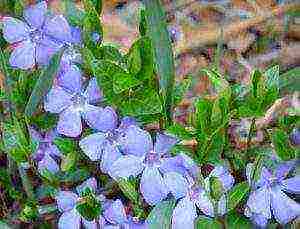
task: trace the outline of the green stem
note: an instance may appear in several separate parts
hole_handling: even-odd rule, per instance
[[[22,165],[18,165],[18,169],[22,182],[22,184],[26,193],[27,197],[31,200],[34,200],[35,198],[35,197],[32,185],[31,184],[30,180],[27,174],[26,170]]]

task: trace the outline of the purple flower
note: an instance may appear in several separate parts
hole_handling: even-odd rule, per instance
[[[79,145],[83,152],[93,161],[101,160],[100,167],[103,173],[109,173],[111,165],[122,155],[120,151],[120,143],[119,138],[125,133],[128,126],[133,125],[137,125],[136,121],[130,117],[124,117],[121,121],[119,127],[117,128],[118,121],[117,114],[111,109],[111,115],[107,116],[108,117],[103,117],[103,122],[100,122],[96,125],[94,127],[99,130],[104,130],[101,132],[97,132],[88,136],[84,138],[80,141]]]
[[[47,64],[54,53],[55,53],[67,42],[72,42],[71,29],[65,18],[61,15],[47,15],[47,5],[45,1],[39,3],[31,6],[24,10],[23,16],[26,22],[24,22],[18,19],[10,17],[5,17],[3,20],[3,36],[8,43],[12,44],[16,44],[17,46],[12,53],[9,61],[11,66],[26,70],[34,67],[36,63],[42,65]]]
[[[154,205],[166,197],[169,192],[169,189],[167,183],[170,179],[170,184],[175,186],[181,183],[182,179],[171,181],[173,179],[179,177],[175,175],[178,173],[171,168],[165,165],[173,163],[168,163],[170,158],[169,152],[172,147],[177,143],[177,139],[164,134],[157,134],[154,147],[149,133],[134,125],[128,127],[125,133],[120,140],[120,148],[125,155],[120,156],[112,165],[110,169],[110,174],[114,179],[127,178],[130,176],[135,176],[142,174],[141,178],[140,189],[143,196],[147,203]],[[174,172],[174,174],[167,175],[168,172]]]
[[[53,130],[51,130],[43,134],[38,132],[34,129],[30,127],[29,130],[30,135],[33,140],[38,143],[37,149],[32,156],[35,161],[37,161],[38,166],[38,170],[41,174],[46,168],[50,173],[55,173],[59,171],[59,166],[57,162],[56,163],[56,159],[61,157],[62,156],[58,148],[53,144],[53,140],[54,140],[56,136],[56,132]]]
[[[184,186],[185,192],[183,197],[178,203],[173,212],[172,219],[172,229],[182,229],[180,228],[193,229],[194,227],[194,221],[197,216],[197,207],[206,215],[211,217],[215,217],[213,204],[209,196],[209,181],[210,177],[217,177],[221,182],[223,186],[225,192],[229,190],[233,186],[234,182],[234,178],[232,177],[227,169],[221,166],[217,166],[204,181],[206,187],[204,188],[194,182],[194,180],[189,177],[185,178]],[[226,212],[226,197],[224,193],[217,204],[218,208],[218,214],[223,216]]]
[[[80,71],[76,65],[72,65],[66,73],[58,77],[57,82],[49,92],[46,97],[44,103],[44,109],[50,112],[59,114],[59,120],[57,126],[58,133],[71,137],[76,137],[80,135],[82,131],[82,124],[81,117],[85,120],[89,126],[104,131],[109,130],[114,127],[114,124],[110,122],[115,115],[114,111],[109,107],[103,108],[92,105],[94,103],[98,101],[102,98],[102,95],[95,78],[92,78],[84,89]]]
[[[249,216],[255,224],[261,227],[266,227],[269,219],[271,219],[273,213],[275,220],[281,224],[285,224],[291,221],[300,215],[300,204],[299,204],[287,196],[283,191],[290,193],[300,194],[300,176],[296,176],[291,178],[285,179],[288,173],[294,168],[297,162],[291,161],[284,163],[280,164],[274,172],[264,167],[262,169],[260,179],[252,184],[253,190],[249,197],[246,205],[245,214],[248,218]],[[253,168],[253,164],[248,164],[246,170],[248,181],[251,185],[251,175]]]
[[[127,217],[124,207],[121,201],[117,199],[114,201],[108,200],[102,195],[97,196],[97,199],[101,202],[103,213],[96,219],[89,221],[80,215],[76,208],[76,205],[81,199],[79,195],[88,187],[89,187],[95,195],[97,191],[97,182],[95,178],[90,178],[76,188],[76,193],[69,191],[59,191],[55,197],[57,205],[59,210],[62,214],[59,219],[58,226],[59,229],[64,229],[81,228],[82,223],[85,228],[102,228],[106,229],[113,228],[121,228],[142,229],[144,224],[140,222],[135,222],[131,217]]]

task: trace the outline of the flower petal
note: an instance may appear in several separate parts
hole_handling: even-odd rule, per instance
[[[55,198],[58,208],[61,212],[69,211],[69,210],[73,209],[76,204],[78,197],[75,193],[68,191],[60,191],[56,194]]]
[[[116,146],[113,145],[107,142],[107,144],[105,145],[100,164],[100,169],[101,167],[102,172],[110,174],[110,169],[113,164],[116,160],[122,156],[122,155]]]
[[[36,47],[36,60],[37,64],[42,66],[47,65],[49,64],[50,60],[56,52],[57,53],[62,47],[62,43],[59,43],[55,41],[47,36],[45,36],[42,41],[37,44]]]
[[[100,101],[103,96],[102,92],[99,87],[97,81],[98,80],[94,77],[91,79],[90,79],[89,83],[85,91],[85,95],[87,96],[89,103],[94,103]]]
[[[58,79],[57,80],[58,85],[65,89],[71,93],[80,93],[82,88],[82,74],[79,68],[75,65],[70,65],[72,66],[68,67],[66,71],[59,75]]]
[[[174,172],[170,172],[165,174],[164,175],[164,181],[168,188],[177,200],[178,199],[183,197],[187,194],[189,186],[189,185],[187,181],[181,174]]]
[[[71,28],[68,23],[66,19],[61,15],[57,15],[51,18],[47,18],[45,22],[44,29],[46,34],[58,40],[58,41],[67,42],[72,42],[72,35]]]
[[[31,41],[27,40],[26,40],[22,42],[18,44],[18,45],[13,51],[11,54],[9,61],[10,65],[13,67],[19,68],[25,70],[33,68],[35,65],[35,49],[34,45]]]
[[[143,156],[147,153],[151,151],[153,148],[152,142],[150,134],[146,131],[142,129],[137,126],[131,125],[133,126],[128,127],[126,134],[122,137],[120,139],[121,146],[123,151],[127,154],[129,154],[139,156]]]
[[[248,200],[246,205],[251,213],[261,215],[266,218],[269,219],[271,218],[270,201],[270,194],[267,188],[263,187],[264,188],[259,188],[259,189],[251,193]]]
[[[188,199],[188,197],[186,197],[179,201],[173,212],[172,219],[172,229],[194,229],[194,221],[197,216],[196,209],[196,208],[193,202]]]
[[[140,189],[143,196],[147,203],[151,205],[155,205],[166,197],[168,193],[168,189],[158,169],[154,167],[146,167],[142,175],[140,183]]]
[[[83,117],[87,123],[90,127],[102,132],[106,132],[111,131],[115,129],[117,125],[117,120],[118,118],[116,113],[113,108],[109,107],[102,108],[91,105],[86,105],[83,113]]]
[[[197,206],[205,215],[209,216],[214,217],[214,212],[212,202],[210,200],[206,191],[202,189],[200,192],[198,197],[195,201],[195,202]]]
[[[164,134],[158,133],[156,137],[156,142],[154,146],[154,151],[162,155],[168,153],[172,148],[175,144],[177,144],[178,141],[179,140],[174,137]]]
[[[136,176],[141,173],[144,167],[142,162],[142,158],[131,155],[121,156],[117,161],[116,160],[113,164],[110,170],[110,173],[115,179],[120,178],[127,178],[130,176]]]
[[[49,154],[47,155],[54,157],[52,156],[57,157],[61,157],[62,155],[57,146],[53,144],[49,143],[49,144],[45,152],[45,154]]]
[[[59,171],[59,167],[57,163],[50,155],[46,154],[45,154],[41,161],[38,162],[38,169],[40,173],[44,172],[42,171],[46,169],[50,172],[53,173],[55,173]]]
[[[279,187],[274,187],[276,188],[272,188],[271,195],[271,206],[275,219],[281,224],[286,224],[294,219],[300,215],[300,204],[299,204],[290,198],[284,193],[281,191]]]
[[[254,185],[256,187],[262,187],[268,184],[272,178],[273,176],[271,172],[267,168],[263,167],[262,166],[260,178],[258,180]],[[252,186],[252,180],[251,176],[253,169],[253,165],[252,163],[248,163],[246,167],[246,172],[247,180],[250,186],[251,184]]]
[[[82,216],[82,221],[84,228],[85,229],[96,229],[98,228],[96,220],[89,221],[87,220],[83,217]]]
[[[71,107],[68,108],[60,114],[59,119],[57,126],[57,129],[58,133],[62,134],[69,137],[77,137],[81,134],[82,130],[81,116],[79,112]]]
[[[45,1],[42,1],[34,5],[30,6],[24,10],[23,15],[28,24],[32,27],[37,29],[42,27],[43,24],[45,20],[45,16],[47,11],[47,5]]]
[[[116,200],[110,205],[108,209],[105,210],[103,214],[106,220],[113,224],[123,224],[126,220],[126,215],[124,207],[121,201],[120,200]]]
[[[35,129],[31,126],[29,126],[28,129],[29,134],[32,139],[33,140],[37,142],[39,142],[43,139],[41,134]]]
[[[75,208],[70,211],[67,211],[62,214],[59,219],[58,224],[58,229],[80,229],[81,225],[81,217],[80,215]]]
[[[234,180],[233,176],[229,173],[228,169],[222,166],[216,166],[210,174],[209,176],[211,177],[212,176],[219,178],[222,183],[223,187],[226,191],[230,189],[233,185],[234,184]]]
[[[96,161],[101,159],[102,152],[104,148],[104,144],[106,140],[105,134],[99,132],[90,135],[80,140],[79,145],[82,150],[92,161]]]
[[[97,190],[97,180],[93,177],[92,177],[88,179],[81,184],[76,187],[76,190],[79,195],[87,188],[90,188],[95,194]]]
[[[281,182],[282,186],[282,188],[286,191],[291,193],[300,194],[300,176],[295,176],[295,177],[284,180]]]
[[[53,87],[46,96],[44,103],[44,109],[49,112],[54,113],[59,113],[63,111],[66,108],[72,105],[72,100],[71,102],[72,96],[72,95],[68,93],[60,87]]]
[[[3,20],[3,36],[5,40],[9,43],[14,43],[22,41],[28,38],[29,38],[29,33],[30,29],[27,24],[20,20],[10,17],[5,17]]]

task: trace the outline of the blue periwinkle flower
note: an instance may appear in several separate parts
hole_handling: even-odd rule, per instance
[[[257,182],[253,182],[250,177],[253,169],[253,165],[248,163],[247,170],[247,177],[250,184],[252,183],[253,189],[246,204],[245,215],[250,218],[257,226],[262,227],[267,227],[268,222],[272,217],[272,213],[277,222],[281,224],[286,224],[294,219],[300,215],[300,204],[299,204],[285,194],[285,192],[300,194],[300,176],[297,176],[286,179],[286,177],[291,170],[295,168],[296,162],[291,161],[280,164],[273,172],[265,167],[262,168],[261,175]]]
[[[57,80],[57,84],[54,85],[47,95],[44,102],[44,109],[49,112],[59,114],[59,120],[57,126],[57,132],[69,137],[76,137],[80,135],[82,131],[82,126],[81,117],[85,120],[89,126],[105,130],[109,129],[114,125],[110,120],[115,114],[111,107],[103,108],[92,105],[97,102],[102,98],[102,94],[98,86],[95,78],[93,78],[89,81],[87,86],[84,88],[81,76],[81,72],[76,65],[72,65],[66,73],[59,76]]]
[[[28,69],[33,68],[35,64],[42,65],[47,65],[53,54],[54,54],[66,43],[73,41],[71,29],[66,19],[61,15],[53,15],[47,14],[47,5],[45,1],[41,1],[35,5],[30,6],[24,10],[23,15],[25,22],[15,18],[9,17],[4,17],[3,22],[3,37],[7,42],[16,46],[11,55],[9,61],[11,66],[22,69]]]

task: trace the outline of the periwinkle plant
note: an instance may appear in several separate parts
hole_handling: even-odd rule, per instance
[[[299,162],[296,157],[299,144],[299,124],[296,116],[285,111],[286,122],[279,122],[272,113],[272,125],[265,124],[263,114],[279,96],[278,87],[279,69],[275,66],[263,73],[257,70],[252,74],[251,82],[242,96],[234,95],[231,85],[214,69],[205,71],[213,85],[223,86],[211,96],[202,96],[193,104],[194,108],[185,126],[172,120],[172,109],[183,98],[187,84],[174,85],[174,69],[169,36],[178,40],[178,31],[170,27],[169,32],[164,22],[163,12],[158,0],[146,0],[140,26],[141,37],[125,55],[116,48],[107,44],[99,21],[100,1],[83,0],[84,10],[77,9],[73,1],[63,1],[66,7],[65,15],[58,15],[49,8],[45,0],[25,7],[22,19],[12,16],[4,16],[1,21],[3,38],[7,42],[1,47],[0,70],[7,79],[5,86],[5,108],[11,109],[2,117],[9,128],[4,128],[3,148],[7,155],[13,180],[5,179],[4,194],[14,192],[5,189],[15,182],[16,171],[11,171],[14,166],[12,160],[16,161],[24,188],[29,200],[22,198],[21,220],[35,224],[44,201],[55,201],[58,228],[144,229],[153,228],[192,229],[204,223],[241,228],[246,224],[266,228],[271,221],[285,226],[300,216],[300,207],[296,195],[300,193]],[[34,111],[31,117],[23,114],[24,107],[13,107],[17,92],[24,91],[24,95],[31,95],[28,103]],[[276,138],[271,136],[276,125]],[[25,218],[32,210],[34,217]],[[8,91],[13,84],[17,89]],[[256,125],[258,119],[263,121]],[[237,219],[232,222],[232,216]]]

